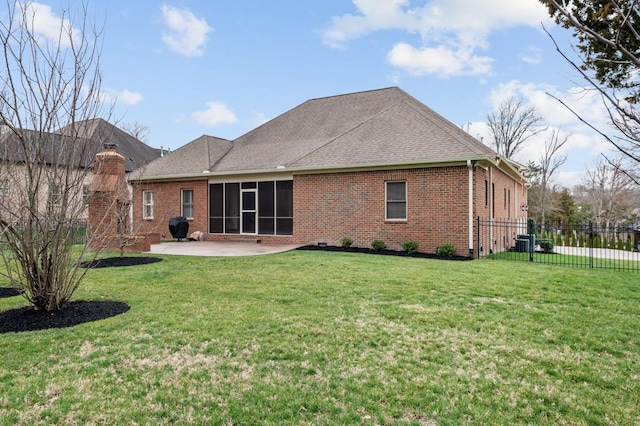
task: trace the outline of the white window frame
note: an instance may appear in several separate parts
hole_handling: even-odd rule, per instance
[[[61,205],[62,201],[62,189],[61,185],[55,184],[50,184],[49,189],[49,201],[50,205],[54,207],[58,207]]]
[[[148,220],[154,219],[154,194],[153,190],[142,190],[142,215],[143,219]]]
[[[391,181],[385,181],[385,221],[402,222],[406,222],[408,215],[407,189],[407,180],[395,180]],[[388,184],[396,184],[399,183],[404,183],[404,200],[388,200]],[[404,212],[404,218],[388,218],[389,207],[390,203],[403,203],[405,207]]]
[[[9,193],[9,181],[6,179],[0,179],[0,196],[7,196]]]
[[[194,190],[191,188],[181,189],[181,216],[185,217],[188,219],[193,219],[195,214],[194,197]],[[190,205],[191,209],[191,215],[185,214],[185,207]],[[185,194],[191,193],[191,198],[190,203],[185,201]]]

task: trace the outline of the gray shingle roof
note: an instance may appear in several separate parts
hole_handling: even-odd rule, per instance
[[[160,151],[151,147],[103,119],[97,118],[76,123],[77,131],[79,136],[95,141],[100,151],[104,143],[115,144],[117,152],[125,158],[125,169],[128,173],[160,157]],[[63,134],[67,133],[71,130],[67,127],[59,130]]]
[[[213,138],[202,137],[167,155],[148,166],[144,174],[147,179],[175,176],[200,175],[205,168],[212,173],[255,172],[274,171],[282,166],[289,170],[313,170],[355,167],[440,163],[473,159],[496,158],[495,152],[397,87],[381,89],[309,100],[231,142]],[[216,155],[204,156],[204,146],[215,149]],[[209,164],[202,163],[208,158]]]
[[[166,177],[187,177],[190,175],[201,175],[204,171],[209,170],[231,149],[232,145],[230,141],[223,139],[204,135],[172,152],[168,153],[143,167],[136,170],[131,174],[131,179],[142,179],[161,176]]]

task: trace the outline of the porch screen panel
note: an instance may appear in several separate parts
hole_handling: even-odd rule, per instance
[[[292,235],[293,231],[293,181],[276,181],[276,235]]]
[[[227,183],[225,186],[225,206],[224,208],[225,218],[224,222],[225,226],[224,233],[239,234],[240,232],[240,183]]]
[[[275,233],[275,200],[274,181],[258,182],[258,233],[261,234],[271,235]]]
[[[210,184],[209,189],[210,193],[209,198],[210,202],[209,209],[209,233],[224,233],[224,211],[223,184]]]

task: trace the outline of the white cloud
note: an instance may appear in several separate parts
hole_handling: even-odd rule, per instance
[[[423,5],[412,7],[409,0],[352,0],[357,9],[356,13],[333,17],[329,26],[320,32],[325,44],[335,48],[344,48],[349,40],[355,39],[376,31],[387,30],[398,30],[420,35],[423,43],[419,46],[412,46],[399,40],[388,54],[389,61],[394,65],[414,74],[434,74],[442,76],[450,71],[456,74],[490,74],[492,58],[476,54],[477,50],[486,50],[488,46],[488,35],[494,30],[522,25],[535,27],[539,27],[541,22],[549,22],[550,19],[543,5],[537,0],[521,0],[517,1],[499,0],[423,0]]]
[[[26,2],[22,3],[16,3],[16,7],[20,10],[22,14],[21,18],[27,20],[26,24],[33,28],[35,35],[41,36],[54,43],[59,45],[64,48],[69,47],[71,43],[79,38],[79,32],[75,29],[73,29],[70,21],[57,16],[50,6],[35,2]]]
[[[143,99],[142,95],[138,92],[133,92],[127,89],[121,91],[114,94],[118,102],[128,105],[134,105],[138,103]]]
[[[214,127],[220,124],[232,124],[238,121],[234,111],[228,107],[223,102],[213,101],[206,103],[207,108],[204,110],[192,113],[192,117],[197,123]]]
[[[607,112],[597,94],[593,91],[575,87],[563,90],[551,85],[539,84],[526,84],[516,81],[511,81],[495,87],[487,98],[491,110],[495,110],[502,102],[510,97],[522,98],[526,106],[533,106],[544,117],[544,121],[548,126],[546,131],[528,140],[520,153],[516,156],[515,160],[525,165],[529,160],[538,161],[544,152],[544,141],[550,137],[552,131],[556,130],[569,137],[561,152],[568,155],[567,161],[554,179],[555,183],[570,188],[579,183],[586,171],[601,154],[613,152],[613,146],[595,131],[585,124],[565,106],[550,95],[559,99],[583,119],[605,133],[610,133],[611,129]],[[480,135],[489,146],[490,140],[489,132],[486,125],[478,127]]]
[[[480,56],[475,55],[467,49],[453,50],[446,46],[442,45],[435,48],[424,47],[422,48],[416,48],[405,43],[397,43],[387,55],[387,57],[390,63],[397,67],[402,68],[415,75],[434,74],[445,77],[466,74],[477,75],[490,73],[492,58]]]
[[[113,102],[126,105],[134,105],[140,102],[143,98],[142,94],[138,92],[133,92],[127,89],[119,91],[109,88],[105,88],[105,90],[99,94],[99,98],[101,102],[106,103],[113,103]]]
[[[167,29],[162,35],[162,39],[167,46],[173,51],[185,56],[200,56],[204,53],[203,48],[207,41],[209,32],[213,31],[213,28],[209,26],[204,18],[197,18],[192,12],[187,9],[163,5],[162,8],[163,19]]]
[[[542,49],[535,47],[531,47],[525,52],[520,55],[520,59],[527,64],[536,65],[540,64],[542,61]]]

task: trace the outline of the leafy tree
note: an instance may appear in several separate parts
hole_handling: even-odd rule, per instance
[[[593,70],[595,78],[602,84],[611,89],[623,89],[628,92],[627,101],[634,103],[640,101],[640,83],[634,75],[636,70],[640,65],[638,54],[640,50],[640,39],[638,35],[637,26],[640,22],[637,0],[596,1],[590,0],[574,0],[570,2],[565,0],[540,0],[547,5],[551,16],[555,17],[557,22],[567,28],[574,30],[574,35],[578,41],[577,48],[584,60],[581,70]]]
[[[637,77],[640,70],[640,38],[638,30],[640,9],[636,0],[608,0],[603,1],[583,0],[540,0],[548,9],[551,16],[564,27],[572,30],[577,41],[575,50],[581,58],[579,62],[572,59],[560,49],[555,41],[556,49],[563,57],[585,80],[587,85],[598,91],[610,116],[610,121],[616,131],[616,135],[610,135],[592,125],[572,109],[567,107],[573,113],[615,147],[625,158],[623,171],[639,185],[638,164],[640,162],[640,112],[637,108],[637,104],[640,100],[640,81]]]
[[[487,119],[487,124],[493,139],[492,143],[497,153],[506,158],[511,159],[523,148],[523,144],[531,137],[545,130],[540,125],[544,119],[533,106],[525,106],[522,99],[517,99],[512,97],[502,102],[497,109],[488,114]]]
[[[2,125],[0,136],[0,176],[3,194],[0,198],[0,257],[4,265],[1,272],[13,286],[24,290],[23,295],[34,309],[48,311],[62,309],[78,287],[87,270],[79,267],[79,259],[88,254],[84,249],[74,250],[73,239],[77,223],[84,215],[83,188],[96,146],[80,136],[79,123],[99,116],[102,108],[100,92],[100,31],[90,27],[85,8],[76,18],[67,10],[63,11],[56,36],[50,39],[37,31],[38,9],[30,2],[7,0],[0,18],[0,42],[2,46],[2,71],[0,75],[0,118]]]

